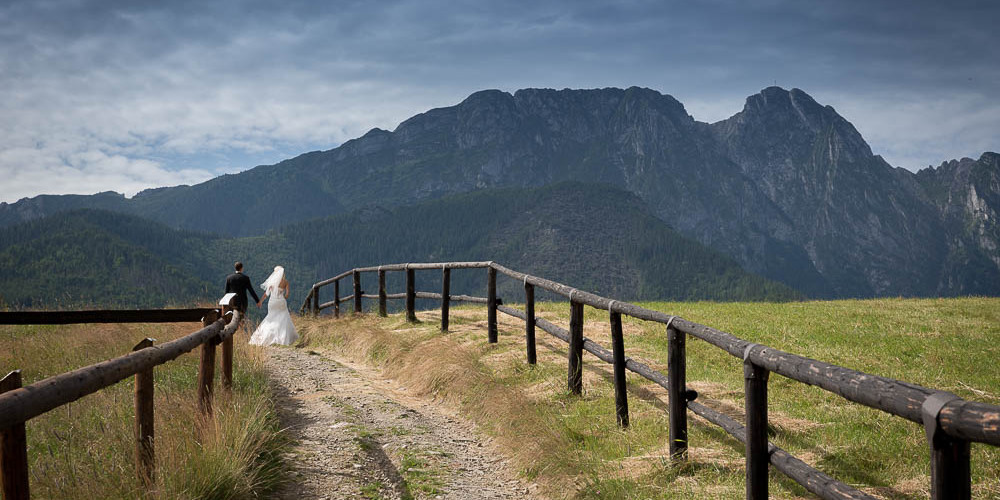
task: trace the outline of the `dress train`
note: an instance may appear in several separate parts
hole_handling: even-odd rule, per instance
[[[268,306],[268,313],[251,337],[249,343],[255,345],[270,345],[274,344],[285,345],[291,345],[299,338],[290,316],[287,306],[287,302],[282,289],[275,289],[273,294],[269,295]]]

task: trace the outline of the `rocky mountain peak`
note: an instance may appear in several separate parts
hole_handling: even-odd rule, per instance
[[[414,116],[400,123],[394,132],[396,141],[400,144],[424,143],[430,137],[437,137],[436,141],[446,140],[452,143],[456,143],[461,147],[480,143],[502,133],[512,122],[512,115],[516,112],[512,94],[494,89],[475,92],[455,106],[434,109]]]
[[[980,156],[979,163],[984,165],[993,169],[1000,169],[1000,154],[993,152],[985,152]]]
[[[874,165],[888,168],[884,162],[875,160],[870,147],[852,124],[838,114],[832,107],[819,104],[810,95],[799,89],[786,90],[780,87],[767,87],[757,94],[748,97],[743,110],[730,118],[711,125],[716,135],[729,149],[743,152],[737,162],[749,173],[762,168],[772,168],[781,164],[815,162],[826,156],[825,164],[839,163],[843,161],[858,165]],[[812,158],[795,156],[808,153]]]
[[[675,121],[690,122],[694,121],[693,117],[687,113],[686,109],[683,104],[670,95],[661,93],[652,89],[636,87],[631,87],[625,90],[624,97],[627,103],[633,103],[657,110]]]
[[[514,98],[511,94],[497,89],[488,89],[475,92],[459,103],[458,107],[472,107],[485,105],[489,106],[508,102]]]
[[[808,94],[800,89],[794,88],[789,91],[779,87],[774,86],[763,89],[760,93],[748,97],[741,113],[748,122],[757,120],[774,122],[786,126],[804,127],[815,133],[820,131],[831,122],[841,117],[830,107],[821,105]]]
[[[361,137],[364,138],[369,138],[383,136],[391,133],[385,130],[375,127],[370,130]]]

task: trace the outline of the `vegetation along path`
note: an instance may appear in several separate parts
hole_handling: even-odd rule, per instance
[[[353,364],[329,352],[295,348],[268,347],[267,366],[272,375],[283,424],[296,442],[289,458],[292,478],[277,497],[285,499],[395,498],[446,498],[463,499],[532,498],[535,487],[519,480],[504,459],[467,424],[430,401],[406,395],[406,390],[365,367]]]

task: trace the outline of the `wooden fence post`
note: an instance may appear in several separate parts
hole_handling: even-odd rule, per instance
[[[319,314],[319,287],[314,286],[312,289],[312,314],[315,316]]]
[[[688,444],[686,377],[686,334],[668,325],[667,329],[668,347],[668,376],[669,440],[669,453],[674,460],[686,460]]]
[[[379,268],[378,273],[378,316],[383,317],[387,317],[386,276],[385,271]]]
[[[570,300],[571,310],[569,336],[568,363],[568,388],[571,393],[578,395],[582,393],[582,363],[583,341],[583,304]]]
[[[406,281],[406,295],[405,299],[406,319],[409,322],[416,322],[417,320],[415,313],[415,270],[407,268],[405,271]]]
[[[525,290],[525,313],[526,317],[525,322],[526,351],[528,364],[535,365],[537,361],[535,335],[535,312],[534,289],[534,285],[525,282],[524,286]]]
[[[214,378],[215,366],[215,343],[213,338],[202,344],[198,376],[198,394],[199,408],[204,415],[212,415],[212,402]],[[216,314],[213,310],[202,319],[203,326],[208,326],[217,321]]]
[[[24,421],[0,431],[0,482],[2,486],[3,498],[9,500],[26,500],[30,498],[26,434]],[[0,393],[20,388],[22,384],[21,370],[14,370],[7,374],[0,382]]]
[[[353,281],[354,303],[354,313],[358,314],[362,313],[362,296],[361,281],[360,272],[354,269],[353,274]]]
[[[628,406],[626,384],[626,360],[624,352],[623,331],[621,313],[610,311],[610,318],[613,355],[613,377],[615,393],[616,411],[616,418],[619,426],[625,428],[629,427],[629,421]]]
[[[933,394],[926,399],[922,406],[922,418],[930,451],[931,485],[931,499],[936,500],[967,500],[971,498],[971,474],[970,465],[971,453],[969,441],[950,437],[940,430],[939,415],[942,409],[950,402],[961,398],[953,394],[941,391]]]
[[[340,285],[339,280],[334,280],[334,317],[339,319],[340,315]]]
[[[747,347],[744,357],[745,399],[746,443],[745,447],[746,461],[746,499],[751,500],[766,500],[768,496],[768,473],[769,459],[767,433],[768,418],[767,403],[767,386],[769,371],[752,363],[748,359],[750,352],[756,345],[752,344]]]
[[[442,268],[442,288],[441,311],[441,331],[447,332],[449,327],[450,297],[450,269],[445,264]]]
[[[488,343],[498,343],[497,312],[496,281],[496,269],[489,267],[487,269],[488,274],[487,291],[488,319]]]
[[[228,391],[231,391],[232,387],[233,371],[233,355],[234,343],[233,338],[235,335],[235,331],[234,334],[226,338],[222,343],[222,358],[221,362],[222,368],[221,380],[223,388]]]
[[[134,411],[135,465],[138,478],[148,488],[154,484],[155,476],[154,421],[154,399],[153,368],[137,372],[135,376],[134,399]],[[132,351],[136,351],[151,347],[155,339],[147,338],[137,344]]]
[[[222,383],[225,390],[231,391],[232,387],[233,369],[233,354],[235,331],[234,334],[226,338],[222,344],[222,358],[221,362],[222,368]],[[232,319],[232,315],[227,313],[227,306],[224,305],[218,312],[228,325]]]

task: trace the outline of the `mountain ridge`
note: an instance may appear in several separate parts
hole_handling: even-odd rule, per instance
[[[496,90],[478,91],[454,106],[432,109],[403,121],[393,132],[375,129],[332,150],[312,152],[275,164],[220,177],[199,185],[144,192],[118,208],[176,226],[234,235],[260,234],[286,224],[374,205],[392,207],[474,190],[513,187],[535,187],[576,179],[607,184],[635,193],[662,220],[685,235],[735,258],[744,268],[781,281],[817,298],[977,293],[998,294],[1000,285],[972,284],[963,263],[981,261],[987,273],[1000,267],[990,256],[995,246],[995,226],[987,222],[975,238],[961,232],[967,221],[1000,210],[996,186],[984,181],[975,190],[981,211],[945,211],[933,202],[938,183],[955,183],[969,177],[914,174],[892,167],[873,152],[856,128],[831,107],[820,104],[802,90],[770,87],[748,97],[743,109],[728,119],[709,124],[695,120],[675,98],[649,88],[581,90],[521,89],[512,94]],[[11,206],[0,206],[0,224],[13,219]],[[42,215],[46,209],[20,207],[19,214]],[[296,202],[289,207],[269,206],[282,197]],[[219,214],[207,220],[204,213]]]

